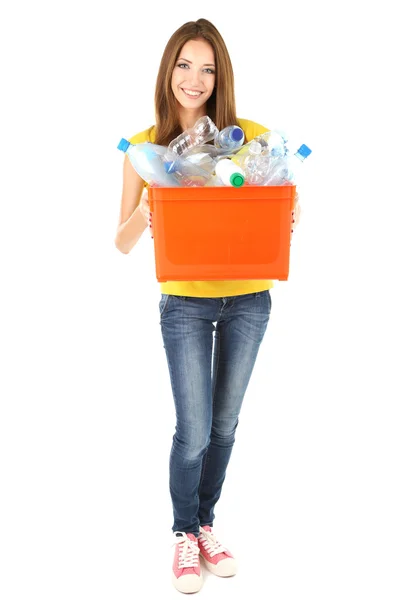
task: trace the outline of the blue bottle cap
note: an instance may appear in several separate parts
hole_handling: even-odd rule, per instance
[[[131,144],[130,143],[130,142],[123,138],[122,138],[120,142],[119,141],[118,149],[124,151],[122,152],[126,152],[126,151]]]
[[[231,136],[230,136],[233,141],[237,141],[237,142],[241,141],[244,136],[244,134],[243,130],[239,127],[235,127],[231,132]]]
[[[233,173],[230,177],[230,183],[231,183],[233,187],[241,187],[244,183],[244,179],[243,175],[237,172],[235,173]]]
[[[296,151],[302,156],[305,158],[307,158],[311,153],[312,152],[311,149],[304,144]]]
[[[164,163],[164,168],[166,173],[172,173],[176,171],[176,161],[168,161]]]

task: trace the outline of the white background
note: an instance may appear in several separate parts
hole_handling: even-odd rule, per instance
[[[399,318],[398,314],[399,122],[395,83],[398,78],[398,32],[390,2],[301,2],[201,3],[201,8],[189,9],[187,4],[82,1],[17,3],[1,11],[0,40],[2,60],[1,129],[1,345],[2,355],[0,440],[1,596],[3,600],[170,598],[179,596],[170,583],[172,511],[168,487],[168,461],[174,426],[173,401],[159,323],[159,285],[156,279],[152,241],[147,230],[129,256],[119,254],[114,245],[121,195],[123,154],[117,150],[117,143],[154,123],[154,86],[162,53],[171,34],[185,22],[204,17],[215,23],[225,40],[234,66],[238,116],[281,129],[314,151],[303,167],[302,220],[294,234],[289,281],[274,283],[270,323],[247,392],[222,497],[216,508],[215,532],[241,560],[240,574],[228,581],[209,576],[200,594],[207,598],[249,596],[274,600],[399,599],[399,560]]]

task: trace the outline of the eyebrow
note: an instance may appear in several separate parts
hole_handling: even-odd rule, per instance
[[[182,57],[177,59],[178,60],[184,60],[189,63],[192,64],[192,62],[187,59],[186,59]],[[215,65],[211,63],[207,63],[207,64],[202,65],[205,66],[210,66],[215,67]]]

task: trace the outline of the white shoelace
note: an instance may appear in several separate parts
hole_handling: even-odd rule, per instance
[[[204,547],[210,555],[212,557],[218,554],[226,551],[226,548],[222,546],[222,545],[211,532],[206,531],[201,528],[200,533],[199,540],[203,543]]]
[[[187,537],[186,533],[181,532],[184,535],[178,536],[176,534],[180,532],[175,532],[175,536],[176,538],[173,544],[179,544],[178,569],[184,568],[197,567],[199,563],[199,559],[198,557],[200,550],[197,543],[193,541]]]

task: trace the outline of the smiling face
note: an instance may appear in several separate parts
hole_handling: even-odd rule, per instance
[[[183,46],[180,52],[173,71],[171,82],[171,87],[176,99],[183,109],[196,113],[201,111],[214,89],[215,79],[215,60],[213,48],[209,43],[202,39],[200,40],[190,40]]]

